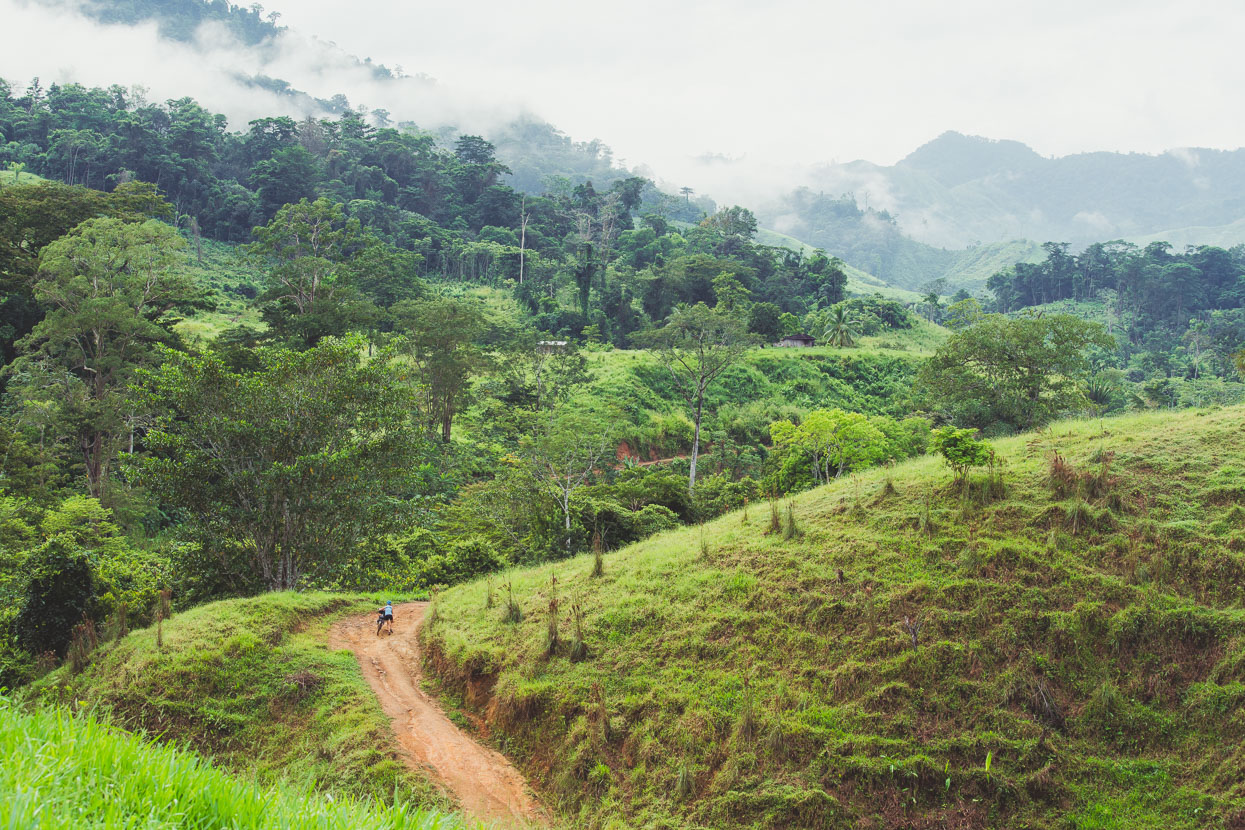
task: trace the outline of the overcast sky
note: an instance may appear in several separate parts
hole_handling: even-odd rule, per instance
[[[629,161],[657,164],[706,153],[815,162],[861,158],[888,164],[945,130],[1022,140],[1047,156],[1099,149],[1155,152],[1178,146],[1238,147],[1244,143],[1245,3],[1236,1],[1000,0],[876,0],[865,2],[635,0],[610,4],[549,0],[490,2],[393,2],[389,0],[287,0],[282,22],[334,38],[341,46],[488,95],[507,94],[521,99],[577,138],[600,137]]]
[[[719,186],[697,157],[716,155],[742,160],[732,177],[774,182],[798,167],[863,158],[888,165],[945,130],[1024,141],[1046,156],[1098,149],[1151,152],[1182,146],[1233,148],[1245,145],[1245,110],[1239,99],[1245,84],[1245,3],[1214,0],[1174,2],[1099,0],[1008,2],[1004,0],[882,0],[851,2],[633,0],[628,3],[592,4],[567,0],[398,2],[382,0],[268,0],[297,33],[334,41],[345,51],[437,78],[437,92],[393,98],[303,39],[292,37],[281,58],[264,67],[222,44],[209,57],[186,55],[155,41],[154,30],[100,32],[40,2],[0,0],[1,76],[21,82],[38,73],[45,79],[147,85],[156,99],[187,93],[239,120],[272,111],[271,100],[226,89],[221,73],[233,68],[279,76],[320,96],[346,91],[354,103],[387,107],[396,116],[430,126],[443,119],[477,129],[526,107],[580,140],[599,138],[614,148],[617,157],[678,185]]]

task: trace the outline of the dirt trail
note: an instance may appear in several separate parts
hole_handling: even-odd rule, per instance
[[[458,799],[463,813],[470,818],[505,827],[528,827],[543,824],[541,811],[526,788],[522,776],[502,755],[476,742],[453,724],[421,687],[421,658],[417,634],[428,603],[395,605],[395,634],[376,637],[374,616],[351,617],[335,623],[329,633],[329,647],[350,650],[355,654],[365,676],[377,695],[402,746],[411,754],[410,764],[430,768],[438,780]]]

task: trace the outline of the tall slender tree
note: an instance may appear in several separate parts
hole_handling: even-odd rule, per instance
[[[686,403],[693,421],[694,432],[689,474],[689,491],[695,488],[706,391],[721,374],[741,356],[752,341],[739,317],[713,312],[703,302],[689,308],[675,309],[664,326],[642,339],[657,351],[680,395]]]

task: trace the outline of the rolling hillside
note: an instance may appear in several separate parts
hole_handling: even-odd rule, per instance
[[[291,784],[344,796],[392,802],[396,796],[424,805],[450,806],[429,781],[410,772],[402,762],[388,723],[350,653],[329,651],[326,634],[331,621],[348,613],[373,614],[377,601],[326,593],[276,594],[204,604],[174,616],[163,626],[163,646],[158,646],[156,627],[135,631],[93,653],[91,665],[78,675],[64,667],[35,682],[28,693],[32,699],[98,711],[111,725],[144,731],[210,756],[217,765],[268,786]]]
[[[604,576],[594,577],[591,556],[573,559],[450,589],[437,598],[427,644],[445,688],[516,759],[554,805],[588,825],[666,827],[826,827],[1235,828],[1245,820],[1245,613],[1242,609],[1245,552],[1245,409],[1233,408],[1063,423],[995,443],[1004,463],[995,477],[978,473],[964,493],[935,457],[858,475],[781,503],[756,505],[703,526],[665,534],[604,557]]]

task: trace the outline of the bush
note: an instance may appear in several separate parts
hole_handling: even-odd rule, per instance
[[[942,455],[947,465],[952,468],[956,482],[961,482],[965,480],[972,468],[994,465],[996,456],[990,444],[976,437],[976,429],[958,429],[947,425],[932,435],[932,450]]]
[[[713,475],[699,478],[692,496],[696,519],[704,521],[743,507],[747,503],[756,501],[760,492],[759,484],[749,476],[736,481],[725,475]]]
[[[97,606],[95,575],[87,555],[62,534],[47,541],[31,557],[31,566],[34,574],[27,586],[22,604],[14,621],[14,629],[20,646],[34,655],[49,651],[63,657],[69,644],[73,626],[85,617],[91,617]]]

